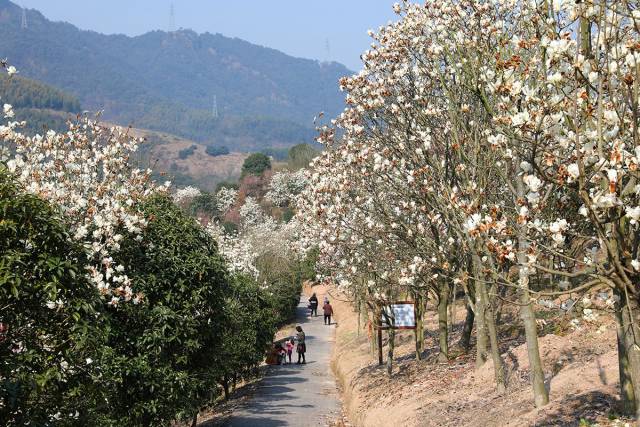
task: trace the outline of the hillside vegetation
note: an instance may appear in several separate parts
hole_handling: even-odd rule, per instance
[[[25,75],[66,90],[79,98],[85,108],[92,110],[104,110],[104,117],[117,123],[167,132],[198,141],[226,145],[232,150],[253,150],[267,146],[288,146],[309,140],[313,135],[313,117],[322,110],[334,116],[342,109],[343,98],[338,89],[337,80],[350,72],[338,63],[322,64],[315,61],[290,57],[278,51],[216,34],[200,34],[187,30],[172,32],[155,31],[136,37],[100,34],[81,30],[67,23],[51,22],[35,10],[27,10],[28,29],[20,29],[22,8],[7,0],[0,0],[0,51]],[[215,119],[213,111],[214,96],[217,100],[219,116]]]
[[[66,122],[67,118],[80,112],[81,108],[79,100],[75,97],[58,89],[34,80],[16,76],[10,78],[3,74],[0,78],[0,102],[14,105],[16,121],[26,121],[27,125],[24,131],[31,134],[40,133],[48,129],[59,131],[66,129]]]

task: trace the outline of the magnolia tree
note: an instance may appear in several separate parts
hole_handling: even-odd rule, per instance
[[[192,186],[188,186],[177,190],[173,195],[173,201],[178,205],[184,208],[188,204],[193,201],[193,199],[201,195],[203,193],[197,188]]]
[[[638,231],[639,206],[637,171],[640,158],[638,135],[638,89],[640,49],[640,12],[636,1],[611,1],[532,3],[522,6],[519,11],[520,18],[512,43],[506,46],[489,72],[495,81],[486,85],[488,90],[500,95],[494,118],[496,128],[492,137],[502,148],[509,148],[527,163],[523,169],[530,194],[546,189],[559,196],[554,200],[531,201],[522,219],[539,233],[541,239],[529,242],[530,257],[535,259],[550,246],[559,261],[545,266],[538,261],[533,261],[534,268],[581,283],[583,287],[604,286],[613,289],[618,329],[621,392],[625,409],[629,412],[640,409],[640,349],[638,341]],[[559,208],[551,219],[542,212],[545,205],[554,202],[560,205],[576,204],[578,216]]]
[[[342,142],[335,144],[333,129],[325,129],[320,139],[335,152],[323,155],[328,164],[322,166],[314,183],[317,191],[302,204],[313,207],[324,228],[321,247],[339,246],[338,253],[344,252],[344,235],[358,229],[359,238],[369,234],[378,247],[365,249],[374,260],[390,251],[395,261],[384,275],[417,300],[432,294],[438,302],[441,361],[448,358],[447,307],[453,286],[463,282],[459,279],[468,264],[460,249],[467,249],[467,253],[480,252],[468,226],[478,216],[488,200],[486,189],[495,173],[493,160],[480,143],[487,120],[481,113],[475,118],[471,105],[479,103],[476,97],[464,91],[449,89],[463,81],[470,85],[473,79],[463,74],[476,64],[463,64],[464,58],[483,50],[476,46],[458,46],[456,40],[481,35],[481,29],[467,30],[463,23],[473,15],[473,11],[466,12],[462,3],[457,15],[451,12],[454,4],[446,2],[429,8],[416,5],[396,6],[403,18],[400,22],[380,29],[379,34],[373,36],[377,43],[363,57],[366,66],[359,74],[342,81],[349,107],[334,123],[343,130]],[[476,294],[479,332],[478,341],[483,344],[485,311],[490,335],[499,388],[504,387],[493,315],[484,280],[479,280]],[[360,227],[344,219],[345,215],[360,219]],[[485,360],[483,348],[477,360]],[[348,265],[355,260],[347,258]]]
[[[299,227],[297,222],[279,223],[266,213],[256,199],[250,197],[246,197],[239,208],[240,218],[239,230],[228,232],[217,222],[210,222],[206,229],[218,242],[220,251],[228,261],[231,271],[248,275],[259,281],[264,286],[269,286],[268,278],[270,270],[278,266],[272,265],[267,268],[260,268],[260,260],[268,257],[285,262],[299,257],[300,253],[296,251]],[[238,203],[237,190],[222,188],[216,195],[220,212],[222,217]],[[294,190],[277,190],[282,197],[287,200],[292,198],[291,191],[299,191],[296,186]],[[279,184],[275,183],[271,188],[277,188]]]
[[[44,135],[27,136],[19,131],[24,124],[11,120],[14,115],[12,107],[6,103],[3,108],[5,118],[10,121],[0,127],[0,139],[2,146],[15,153],[4,160],[9,171],[15,175],[28,192],[39,195],[60,208],[71,229],[74,238],[85,245],[91,265],[87,274],[103,295],[110,297],[110,304],[116,305],[122,301],[139,301],[140,295],[136,296],[130,285],[125,266],[114,264],[112,255],[119,250],[122,237],[120,229],[139,235],[146,224],[146,220],[137,209],[137,203],[156,191],[165,191],[169,184],[159,188],[150,179],[151,171],[132,168],[129,163],[129,156],[136,151],[142,140],[130,136],[127,130],[118,127],[108,128],[99,125],[97,121],[84,117],[73,123],[69,123],[69,130],[63,134],[49,131]],[[16,73],[15,68],[7,67],[8,74]]]
[[[298,194],[302,192],[307,185],[306,172],[304,168],[297,171],[291,172],[286,170],[275,173],[271,178],[269,186],[269,192],[265,195],[265,199],[269,201],[275,205],[280,207],[287,206],[293,202]]]

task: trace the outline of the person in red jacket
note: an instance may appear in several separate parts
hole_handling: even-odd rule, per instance
[[[324,323],[327,325],[331,325],[331,317],[333,313],[333,309],[329,301],[327,299],[323,307],[324,317]]]

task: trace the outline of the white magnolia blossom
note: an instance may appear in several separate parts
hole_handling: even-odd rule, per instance
[[[227,262],[227,266],[231,272],[245,274],[255,278],[258,276],[258,271],[255,265],[256,254],[250,244],[235,233],[228,234],[220,224],[215,222],[212,222],[207,225],[206,230],[218,243],[218,250]]]
[[[283,171],[275,173],[272,177],[269,186],[269,191],[264,197],[276,206],[285,206],[295,199],[304,189],[307,185],[308,182],[304,168],[295,172]]]
[[[86,117],[75,123],[70,123],[68,132],[58,133],[51,130],[44,135],[29,137],[20,132],[21,123],[12,122],[0,127],[0,142],[4,147],[15,147],[15,155],[5,162],[8,170],[17,177],[27,191],[46,199],[59,208],[70,226],[72,236],[84,245],[91,264],[87,276],[103,295],[111,296],[111,304],[116,305],[120,300],[128,301],[134,298],[130,279],[126,274],[124,266],[116,265],[113,261],[112,255],[118,252],[123,237],[121,232],[125,231],[139,236],[148,222],[137,208],[138,202],[156,191],[166,191],[169,185],[158,187],[150,180],[151,170],[132,169],[128,162],[130,155],[135,152],[142,141],[129,136],[128,131],[118,127],[106,128]],[[11,116],[11,107],[4,106],[5,116]]]
[[[222,187],[216,194],[216,199],[217,207],[220,212],[224,214],[236,203],[238,191],[232,188]]]
[[[219,223],[209,223],[206,229],[215,239],[218,243],[219,251],[227,261],[230,271],[245,274],[257,279],[263,274],[257,267],[257,258],[269,255],[273,255],[290,259],[301,255],[296,250],[296,244],[299,240],[299,225],[295,220],[288,223],[279,223],[265,213],[255,199],[248,197],[240,209],[242,221],[240,232],[227,233]]]
[[[192,186],[188,186],[183,188],[179,189],[174,193],[173,198],[174,202],[178,203],[178,204],[182,203],[187,202],[201,195],[203,193],[197,188]]]

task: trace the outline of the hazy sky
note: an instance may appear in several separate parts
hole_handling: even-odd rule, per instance
[[[394,0],[190,0],[12,0],[21,6],[39,10],[51,20],[69,22],[81,28],[109,34],[118,33],[137,35],[156,29],[167,30],[170,25],[170,4],[174,4],[175,28],[189,28],[199,32],[219,33],[277,49],[293,56],[341,62],[354,71],[360,69],[359,55],[368,48],[370,40],[366,33],[369,28],[374,29],[396,18],[391,9]],[[330,41],[327,55],[326,41]]]

